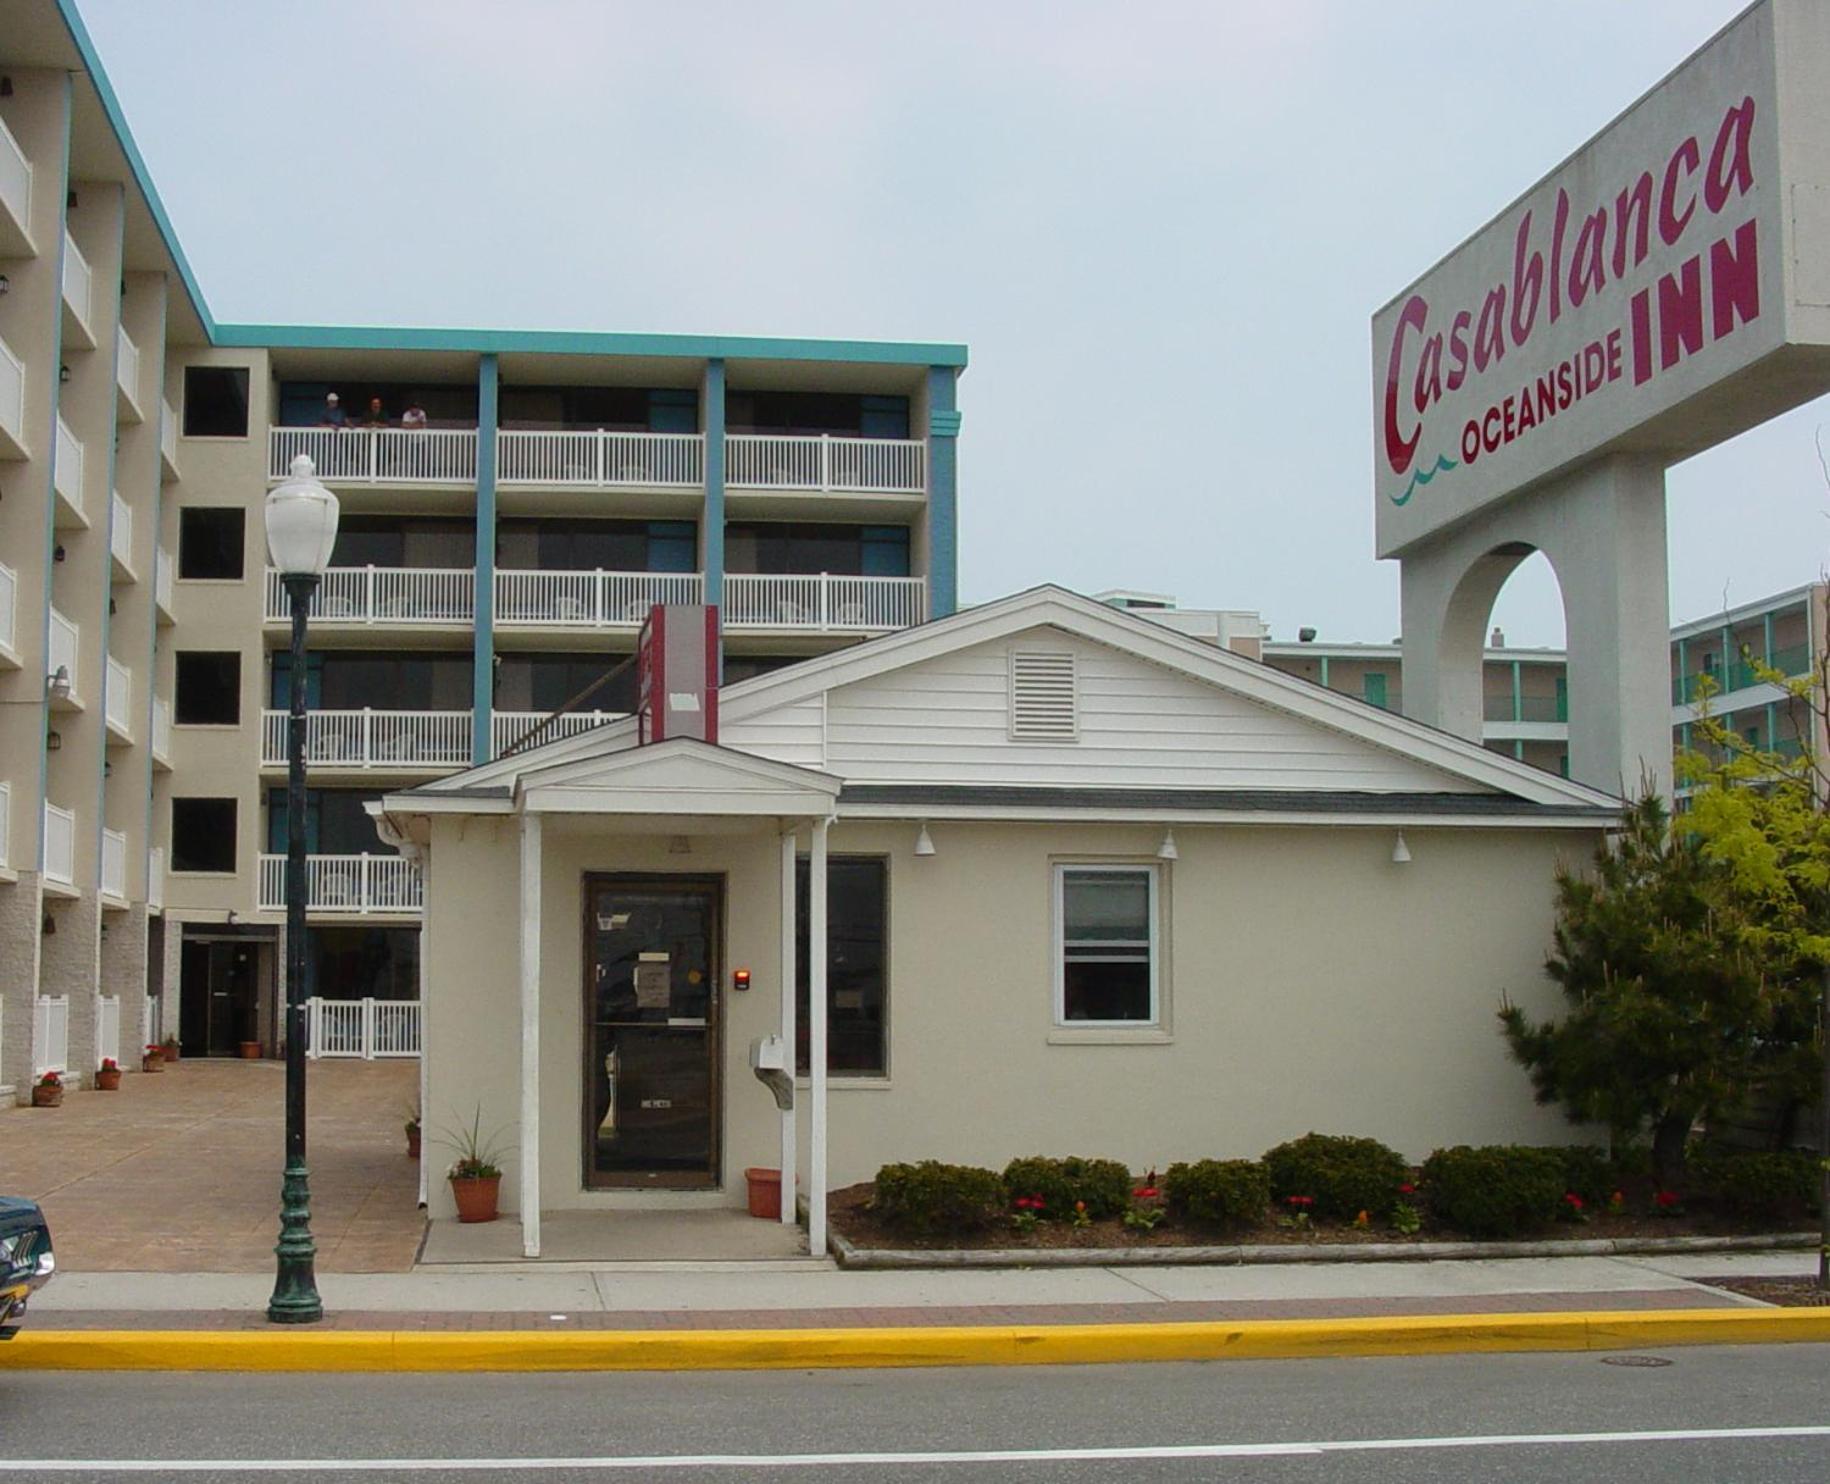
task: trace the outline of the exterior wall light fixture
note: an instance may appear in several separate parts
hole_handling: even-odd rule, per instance
[[[913,852],[916,857],[921,858],[932,857],[936,855],[937,851],[924,820],[921,824]]]
[[[1404,833],[1401,829],[1397,834],[1391,855],[1391,861],[1395,864],[1407,864],[1413,859],[1405,839]]]
[[[1163,839],[1156,853],[1158,859],[1165,861],[1174,861],[1179,859],[1179,851],[1173,833],[1173,829],[1166,829]]]

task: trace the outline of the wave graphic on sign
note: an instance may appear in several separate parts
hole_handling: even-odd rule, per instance
[[[1444,456],[1439,456],[1430,470],[1418,469],[1413,475],[1403,493],[1392,497],[1392,502],[1397,506],[1403,506],[1408,502],[1419,487],[1428,485],[1438,474],[1450,471],[1457,467],[1457,463]]]

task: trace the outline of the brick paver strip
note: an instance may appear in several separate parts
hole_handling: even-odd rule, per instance
[[[278,1063],[189,1058],[157,1075],[130,1072],[116,1093],[74,1089],[56,1110],[21,1108],[0,1111],[0,1146],[5,1150],[4,1193],[38,1199],[49,1217],[60,1263],[71,1271],[268,1272],[273,1269],[283,1144],[283,1072]],[[424,1223],[417,1205],[417,1165],[406,1157],[402,1124],[417,1095],[417,1062],[324,1060],[313,1063],[308,1076],[312,1218],[322,1272],[405,1272],[412,1266]]]
[[[555,1321],[549,1312],[416,1312],[373,1310],[331,1311],[318,1328],[343,1330],[482,1331],[530,1330],[779,1329],[856,1328],[1036,1324],[1123,1324],[1413,1315],[1722,1308],[1722,1297],[1702,1289],[1655,1289],[1606,1292],[1497,1294],[1404,1299],[1246,1300],[1120,1304],[991,1305],[880,1309],[586,1311]],[[38,1330],[271,1330],[262,1312],[254,1310],[147,1310],[124,1313],[81,1311],[36,1313],[27,1322]]]

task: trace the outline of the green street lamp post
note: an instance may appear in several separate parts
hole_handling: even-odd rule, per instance
[[[301,454],[290,464],[290,476],[266,495],[265,514],[269,553],[289,600],[291,624],[288,742],[285,1010],[285,1152],[276,1281],[266,1312],[270,1323],[311,1323],[323,1318],[323,1305],[315,1284],[315,1243],[310,1230],[309,1178],[306,1157],[305,977],[307,878],[305,817],[306,641],[308,610],[334,547],[338,518],[338,499],[316,479],[312,459]]]

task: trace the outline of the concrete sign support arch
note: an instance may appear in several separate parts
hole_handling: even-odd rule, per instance
[[[1830,390],[1830,92],[1830,7],[1817,0],[1760,0],[1593,139],[1376,314],[1373,324],[1377,554],[1402,563],[1405,706],[1410,716],[1479,739],[1482,641],[1494,596],[1521,559],[1543,550],[1562,584],[1568,633],[1570,773],[1582,783],[1632,793],[1645,777],[1667,794],[1671,784],[1664,468]]]

